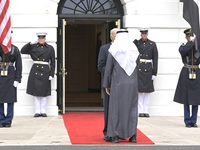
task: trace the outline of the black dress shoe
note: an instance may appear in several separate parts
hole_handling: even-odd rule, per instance
[[[150,117],[149,114],[145,113],[144,116],[145,117]]]
[[[144,113],[139,113],[139,117],[144,117]]]
[[[114,136],[116,137],[109,137],[108,141],[107,139],[106,142],[116,143],[119,143],[118,138],[118,136]]]
[[[191,127],[193,127],[197,128],[198,127],[196,123],[195,124],[191,123]]]
[[[41,115],[37,113],[33,116],[35,117],[39,117]]]
[[[0,128],[4,127],[3,126],[3,124],[0,124]]]
[[[7,123],[3,123],[3,127],[11,127],[11,124]]]
[[[111,143],[119,143],[118,138],[118,136],[114,136],[116,137],[113,137]]]
[[[108,137],[108,139],[106,139],[106,142],[111,142],[112,141],[112,137]]]
[[[136,139],[136,135],[133,135],[129,140],[129,142],[136,143],[137,143]]]
[[[105,135],[103,139],[104,140],[108,140],[109,138],[110,137]]]
[[[126,138],[118,137],[120,140],[126,140]]]
[[[40,116],[45,117],[47,117],[46,113],[41,113]]]
[[[187,123],[186,126],[187,127],[189,128],[192,127],[191,123]]]

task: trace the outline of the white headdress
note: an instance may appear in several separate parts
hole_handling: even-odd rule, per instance
[[[137,64],[136,65],[136,61],[138,57],[139,53],[137,48],[131,39],[130,40],[129,34],[127,30],[121,30],[117,32],[116,37],[114,43],[110,46],[109,51],[115,59],[124,70],[127,74],[128,75],[130,76],[133,72]]]

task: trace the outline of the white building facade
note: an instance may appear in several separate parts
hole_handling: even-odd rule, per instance
[[[178,49],[181,44],[186,41],[183,33],[184,29],[189,27],[188,23],[182,18],[182,9],[183,5],[177,0],[115,0],[120,2],[122,8],[124,13],[121,20],[124,28],[127,28],[130,32],[133,39],[139,39],[140,37],[139,27],[149,27],[149,39],[155,41],[157,45],[159,55],[158,68],[158,74],[155,80],[154,79],[155,92],[151,94],[150,107],[150,116],[183,116],[183,105],[173,102],[173,98],[179,75],[181,69],[183,65]],[[12,42],[20,49],[27,43],[31,41],[37,40],[36,32],[43,31],[48,33],[47,38],[47,42],[54,47],[57,57],[58,31],[59,22],[58,7],[61,0],[10,0],[11,12],[11,24],[13,32]],[[29,72],[33,62],[29,55],[22,55],[23,71],[22,83],[18,87],[18,101],[15,105],[15,115],[26,116],[30,116],[34,114],[34,98],[31,96],[26,94],[26,89]],[[52,81],[52,95],[48,97],[47,108],[47,114],[50,116],[54,116],[58,115],[57,96],[57,77],[55,74],[55,77]]]

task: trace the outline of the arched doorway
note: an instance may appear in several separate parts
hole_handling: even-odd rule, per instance
[[[100,73],[97,69],[97,59],[99,48],[100,46],[109,42],[109,31],[113,28],[117,26],[122,28],[123,23],[122,18],[124,14],[122,6],[119,0],[60,0],[58,8],[58,15],[59,19],[58,26],[58,41],[57,54],[58,58],[57,60],[58,68],[57,66],[58,78],[57,86],[58,100],[58,105],[61,112],[65,113],[65,106],[76,106],[80,107],[87,106],[102,106],[103,102],[101,98],[101,82]],[[65,72],[68,72],[66,77]]]

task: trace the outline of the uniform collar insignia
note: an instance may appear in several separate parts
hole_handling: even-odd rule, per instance
[[[48,44],[45,42],[44,46],[47,47],[48,47]],[[37,47],[41,46],[39,42],[37,43]]]

